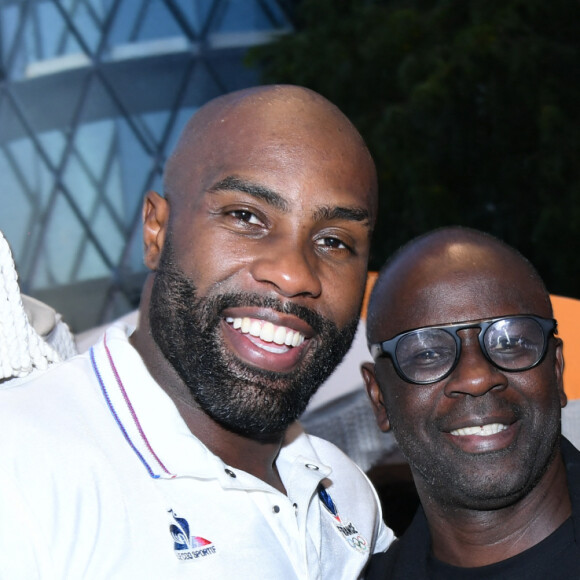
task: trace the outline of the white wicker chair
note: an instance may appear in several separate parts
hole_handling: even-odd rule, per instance
[[[45,370],[50,366],[77,353],[73,335],[58,313],[46,305],[32,298],[21,295],[16,271],[9,245],[0,231],[0,382],[4,386],[8,380],[26,376],[33,372]]]

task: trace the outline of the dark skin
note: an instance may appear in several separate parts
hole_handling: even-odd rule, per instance
[[[252,474],[282,492],[286,492],[274,463],[287,433],[269,433],[259,438],[239,435],[221,426],[199,407],[187,386],[160,351],[150,332],[148,314],[152,280],[167,236],[170,231],[178,267],[195,283],[200,297],[221,292],[244,291],[293,302],[317,311],[341,328],[358,315],[363,295],[371,234],[376,214],[377,197],[375,167],[358,133],[342,113],[319,95],[298,87],[280,86],[251,89],[216,99],[199,111],[189,123],[165,169],[165,198],[152,191],[147,194],[143,211],[145,262],[152,272],[143,292],[139,327],[131,339],[154,378],[174,401],[191,432],[227,464]],[[223,343],[244,362],[276,372],[296,367],[318,338],[305,322],[293,316],[272,311],[239,308],[229,316],[249,316],[299,331],[307,337],[294,358],[283,358],[247,343],[223,323]]]
[[[480,567],[512,557],[537,544],[560,526],[572,514],[564,464],[558,446],[560,409],[567,403],[562,384],[563,361],[561,340],[551,338],[545,359],[535,368],[517,373],[501,371],[485,358],[478,343],[476,329],[461,330],[462,348],[459,364],[449,376],[431,385],[412,385],[399,378],[389,358],[379,358],[376,364],[364,363],[362,372],[379,426],[384,432],[392,429],[410,465],[431,533],[433,555],[441,561],[457,566]],[[552,317],[548,296],[541,282],[522,258],[492,239],[473,231],[450,228],[436,232],[409,247],[394,261],[379,282],[369,309],[368,334],[370,342],[382,341],[412,328],[522,314]],[[457,429],[494,423],[505,424],[505,431],[488,437],[457,437]]]

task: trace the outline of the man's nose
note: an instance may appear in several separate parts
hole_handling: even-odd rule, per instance
[[[457,365],[448,378],[445,387],[445,395],[450,396],[456,396],[461,394],[475,396],[481,396],[493,389],[500,390],[507,388],[508,382],[505,374],[488,360],[482,350],[478,338],[479,329],[469,329],[460,331],[461,337],[461,349],[460,358]]]
[[[281,236],[274,237],[272,236],[254,259],[251,266],[251,274],[256,281],[274,286],[277,292],[285,297],[305,296],[318,297],[322,290],[319,268],[319,262],[315,254],[314,248],[309,246],[308,242],[303,242]]]

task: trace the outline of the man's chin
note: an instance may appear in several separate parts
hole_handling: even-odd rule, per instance
[[[266,442],[275,441],[279,441],[284,434],[287,428],[297,419],[297,415],[284,413],[282,417],[273,417],[271,413],[257,413],[255,409],[245,414],[237,412],[235,417],[217,414],[206,408],[205,411],[213,420],[227,430],[236,434],[249,438]]]
[[[246,377],[246,381],[229,382],[230,388],[227,393],[218,394],[215,390],[200,392],[199,387],[191,391],[197,403],[205,413],[227,430],[243,436],[265,440],[279,438],[286,430],[304,411],[316,388],[299,379],[288,384],[276,377],[269,381],[263,375],[258,379],[255,374],[251,377]]]
[[[295,420],[280,422],[275,425],[266,425],[262,424],[259,428],[249,428],[247,423],[242,424],[229,422],[223,422],[216,418],[213,419],[226,430],[246,438],[265,443],[276,443],[280,442],[289,426]]]

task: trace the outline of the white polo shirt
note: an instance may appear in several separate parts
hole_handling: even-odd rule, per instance
[[[247,473],[227,466],[191,434],[172,401],[150,376],[135,349],[127,342],[127,330],[120,325],[109,328],[103,340],[89,351],[37,376],[11,382],[0,393],[0,459],[0,579],[73,579],[152,578],[334,579],[358,578],[371,552],[384,551],[393,539],[393,533],[383,525],[378,497],[366,477],[341,451],[328,442],[302,434],[281,449],[277,464],[288,497]]]

